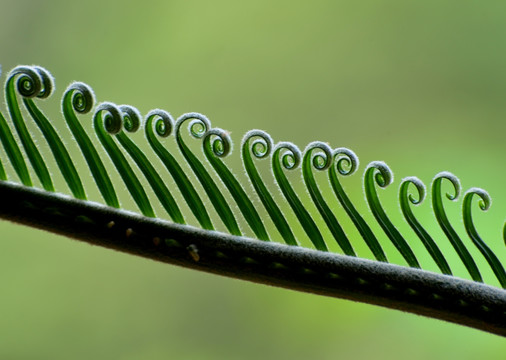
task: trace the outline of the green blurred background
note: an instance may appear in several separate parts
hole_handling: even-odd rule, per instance
[[[156,1],[130,2],[88,1],[84,2],[0,0],[0,63],[5,73],[18,64],[38,64],[50,70],[56,78],[56,94],[40,106],[59,128],[65,126],[59,111],[59,97],[72,80],[84,81],[94,87],[98,100],[135,105],[144,113],[159,106],[176,116],[189,111],[203,112],[217,126],[231,131],[236,146],[247,129],[258,128],[268,131],[276,141],[291,140],[303,149],[309,141],[320,140],[353,149],[362,160],[359,173],[343,181],[352,198],[373,222],[361,194],[361,173],[369,161],[385,160],[396,173],[395,184],[379,193],[393,221],[409,237],[425,268],[436,269],[402,219],[395,199],[400,178],[414,174],[428,184],[435,174],[445,169],[459,176],[465,189],[475,185],[487,189],[495,201],[489,213],[474,212],[479,232],[505,263],[506,249],[500,235],[506,212],[506,191],[504,187],[506,95],[506,1],[250,1]],[[502,338],[447,323],[362,304],[282,290],[187,270],[95,247],[1,221],[0,264],[0,359],[87,359],[94,358],[127,359],[284,359],[363,359],[504,359],[506,344]],[[445,252],[454,253],[434,220],[428,201],[415,211]],[[459,203],[444,203],[460,234],[468,241],[461,224]],[[228,163],[243,177],[237,147]],[[450,255],[452,267],[459,276],[468,277],[455,255]],[[404,264],[385,240],[391,261]],[[492,272],[483,271],[488,283],[496,285]],[[299,176],[289,178],[303,192]],[[370,257],[366,249],[356,245],[362,257]],[[328,201],[340,211],[330,191]],[[350,234],[358,244],[356,234],[348,227]]]

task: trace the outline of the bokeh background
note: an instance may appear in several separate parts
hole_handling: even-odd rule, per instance
[[[39,64],[55,75],[57,89],[52,98],[39,105],[60,129],[64,127],[58,100],[71,80],[83,81],[93,86],[98,100],[136,105],[143,114],[153,108],[161,107],[176,116],[189,111],[203,112],[217,126],[230,131],[236,146],[247,129],[258,128],[268,131],[276,141],[290,140],[303,149],[309,141],[320,140],[353,149],[361,159],[359,173],[342,182],[371,224],[375,224],[361,193],[361,174],[367,162],[384,159],[395,172],[395,183],[379,193],[390,216],[418,252],[424,268],[437,269],[401,217],[396,198],[400,178],[415,174],[428,185],[435,174],[446,169],[460,177],[464,190],[474,185],[488,189],[495,202],[487,214],[475,209],[476,224],[482,236],[505,263],[506,253],[501,232],[506,212],[505,167],[506,102],[506,3],[502,1],[248,1],[145,1],[141,2],[0,0],[0,59],[3,83],[9,70],[19,64]],[[506,344],[502,338],[452,324],[362,304],[272,288],[183,269],[95,247],[6,222],[0,222],[0,359],[104,359],[285,359],[370,359],[504,359]],[[436,223],[428,200],[415,212],[451,259],[451,266],[459,276],[468,277]],[[469,243],[460,220],[461,201],[444,203],[460,234]],[[236,148],[227,162],[239,176],[244,176]],[[371,258],[351,228],[347,228],[361,256]],[[388,254],[395,263],[404,264],[384,238]],[[296,174],[289,179],[304,194],[300,177]],[[491,272],[482,271],[488,283],[498,285]],[[338,214],[340,210],[331,192],[325,189]],[[50,155],[41,139],[41,150]],[[68,192],[62,182],[58,190]],[[69,149],[76,151],[68,137]]]

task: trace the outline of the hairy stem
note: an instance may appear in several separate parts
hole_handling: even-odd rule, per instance
[[[94,203],[75,199],[8,182],[0,182],[0,217],[67,236],[94,244],[172,264],[245,280],[296,290],[368,303],[444,320],[501,335],[506,337],[506,291],[483,284],[420,270],[347,256],[245,238],[168,222],[143,216]]]

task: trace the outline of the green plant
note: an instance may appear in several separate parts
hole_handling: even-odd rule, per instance
[[[214,128],[206,117],[197,113],[184,114],[175,121],[169,113],[159,109],[148,112],[143,127],[141,114],[131,106],[102,103],[95,107],[92,120],[95,133],[142,215],[122,210],[111,175],[76,115],[90,113],[94,106],[94,96],[90,87],[82,83],[73,83],[65,91],[62,102],[63,116],[84,157],[106,206],[89,201],[78,170],[59,135],[32,99],[49,97],[53,89],[53,79],[47,70],[36,66],[20,66],[11,71],[6,82],[6,100],[9,114],[27,158],[44,190],[34,188],[31,174],[7,121],[0,112],[0,137],[7,156],[22,185],[7,181],[7,172],[0,162],[0,191],[3,199],[0,209],[2,217],[97,244],[166,262],[258,282],[372,303],[456,322],[506,336],[506,291],[484,284],[477,264],[445,214],[441,184],[446,179],[453,185],[454,193],[445,195],[452,201],[458,198],[461,188],[458,178],[446,171],[435,176],[432,185],[432,201],[435,217],[474,281],[470,282],[453,276],[449,263],[427,230],[418,222],[409,206],[423,202],[426,192],[424,184],[415,177],[404,178],[400,187],[400,205],[405,218],[444,275],[422,271],[417,257],[404,237],[389,219],[379,200],[375,186],[385,188],[393,182],[393,173],[384,162],[373,161],[366,168],[363,180],[365,197],[373,215],[409,267],[390,264],[379,240],[346,194],[338,178],[354,174],[358,167],[358,158],[351,150],[343,148],[333,149],[323,142],[312,142],[301,152],[292,142],[275,143],[267,133],[259,130],[248,131],[241,143],[243,164],[252,186],[271,219],[262,219],[253,203],[254,196],[249,194],[222,159],[232,151],[232,139],[225,130]],[[479,236],[471,216],[473,195],[480,197],[480,208],[485,211],[490,207],[490,197],[483,189],[471,188],[464,194],[463,209],[464,225],[471,240],[487,261],[502,287],[506,289],[506,273],[500,261]],[[376,259],[372,261],[359,258],[349,238],[317,185],[313,170],[326,172],[334,193]],[[316,250],[301,248],[288,220],[255,167],[255,160],[270,157],[274,180]],[[54,180],[26,125],[18,99],[18,92],[26,109],[44,136],[73,198],[55,193]],[[180,193],[202,229],[186,225],[185,215],[164,180],[163,172],[156,169],[144,151],[126,135],[142,128],[150,147],[171,175]],[[307,206],[303,204],[284,172],[301,166],[303,180],[318,212],[345,256],[328,252],[330,240],[325,238]],[[214,231],[216,221],[181,165],[157,137],[167,138],[173,131],[179,149],[210,201],[217,216],[231,235]],[[159,219],[146,191],[124,153],[125,151],[149,184],[158,200],[173,222]],[[202,140],[204,154],[214,171],[209,170],[183,139],[182,128],[187,124],[192,137]],[[230,201],[220,187],[221,180],[248,226],[260,242],[245,237]],[[269,235],[265,223],[271,220],[280,235]],[[280,236],[289,246],[270,242]],[[417,189],[417,197],[408,191],[411,184]],[[502,234],[506,242],[506,223]]]

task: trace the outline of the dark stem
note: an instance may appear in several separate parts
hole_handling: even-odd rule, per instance
[[[506,290],[450,276],[432,273],[427,271],[292,246],[262,241],[176,224],[97,204],[0,180],[0,217],[98,245],[168,263],[227,276],[290,289],[364,302],[444,320],[501,335],[506,337]]]

